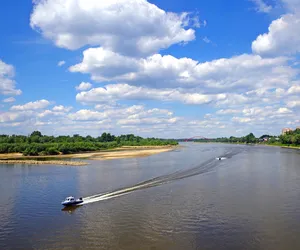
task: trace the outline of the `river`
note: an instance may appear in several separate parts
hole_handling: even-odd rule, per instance
[[[178,250],[187,249],[273,249],[300,249],[300,151],[275,147],[217,144],[182,143],[182,147],[173,151],[142,158],[121,159],[105,161],[89,161],[90,165],[77,167],[72,166],[28,165],[0,165],[0,249],[141,249],[145,250],[150,249]],[[85,204],[75,209],[62,209],[61,202],[68,195],[84,198]],[[225,158],[222,161],[215,159],[220,156]]]

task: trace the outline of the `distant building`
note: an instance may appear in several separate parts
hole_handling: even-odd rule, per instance
[[[300,126],[298,126],[295,128],[300,130]]]
[[[294,131],[290,128],[283,128],[282,131],[282,135],[287,134],[285,133],[290,132]]]

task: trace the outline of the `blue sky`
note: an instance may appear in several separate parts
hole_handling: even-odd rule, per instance
[[[299,125],[300,88],[299,73],[300,33],[300,5],[297,0],[231,0],[176,1],[116,0],[107,1],[85,0],[14,0],[3,3],[0,9],[0,29],[2,33],[0,43],[0,133],[16,134],[27,134],[37,129],[46,134],[69,134],[98,135],[105,131],[116,134],[133,133],[143,136],[154,136],[170,138],[200,135],[210,137],[235,135],[240,136],[252,132],[259,136],[266,133],[280,134],[282,127],[295,127]]]

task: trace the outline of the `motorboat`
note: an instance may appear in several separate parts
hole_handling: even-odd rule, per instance
[[[66,198],[61,204],[65,206],[68,206],[77,205],[81,203],[83,203],[83,199],[81,197],[78,199],[76,199],[72,196],[68,196],[70,197],[66,197]]]

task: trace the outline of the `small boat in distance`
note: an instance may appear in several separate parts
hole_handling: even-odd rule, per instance
[[[65,206],[68,206],[77,205],[83,202],[83,199],[81,197],[78,199],[76,199],[72,196],[70,196],[66,198],[61,204]]]

